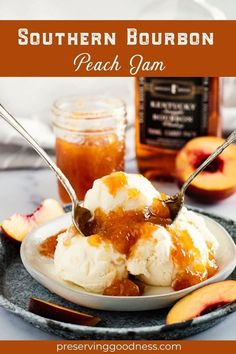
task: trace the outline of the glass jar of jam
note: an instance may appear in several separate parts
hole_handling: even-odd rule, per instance
[[[115,171],[124,171],[125,138],[126,118],[126,109],[125,105],[120,99],[101,96],[88,96],[84,97],[72,96],[57,99],[52,108],[53,121],[53,125],[56,136],[56,156],[57,164],[67,177],[74,188],[79,199],[83,199],[87,190],[91,188],[94,180]],[[64,203],[70,202],[70,198],[62,185],[58,182],[60,197]]]

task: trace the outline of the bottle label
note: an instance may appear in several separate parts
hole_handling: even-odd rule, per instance
[[[139,78],[139,108],[140,130],[140,143],[170,149],[179,149],[189,140],[197,136],[207,135],[208,129],[208,121],[210,82],[210,78],[143,78]]]

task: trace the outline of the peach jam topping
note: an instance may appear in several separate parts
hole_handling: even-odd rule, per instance
[[[154,222],[164,226],[170,223],[169,211],[165,204],[159,201],[155,200],[149,211],[143,210],[137,210],[125,211],[121,208],[118,208],[106,214],[99,208],[95,210],[94,219],[93,223],[90,225],[91,229],[90,234],[99,234],[102,238],[111,242],[116,250],[123,254],[129,255],[132,247],[140,237],[150,237],[156,229]]]
[[[58,233],[47,238],[39,245],[39,253],[43,256],[50,258],[53,258],[54,256],[55,251],[57,244],[57,240],[58,236],[66,231],[67,230],[62,230],[58,232]]]
[[[116,196],[117,194],[121,189],[123,187],[128,183],[126,175],[122,172],[117,172],[119,173],[112,174],[108,176],[103,179],[104,183],[107,187],[109,191],[109,192],[112,196]]]
[[[171,252],[172,259],[179,269],[174,282],[172,285],[175,290],[180,290],[191,286],[201,282],[207,279],[215,274],[217,270],[217,266],[213,255],[211,249],[210,245],[208,245],[209,260],[206,264],[202,261],[200,252],[198,248],[196,248],[192,239],[187,231],[175,232],[169,229],[172,240],[173,246]]]
[[[80,142],[76,143],[67,141],[57,137],[56,144],[56,150],[57,164],[61,169],[69,180],[74,188],[79,199],[80,200],[84,199],[84,196],[87,190],[91,188],[94,180],[102,177],[112,172],[124,170],[124,141],[115,134],[103,132],[105,133],[102,135],[84,135]],[[70,199],[62,185],[59,182],[59,191],[62,201],[66,203],[70,202]]]
[[[104,290],[103,295],[114,296],[138,296],[142,294],[142,290],[139,286],[139,285],[129,279],[122,279],[124,280],[119,280],[115,282]]]
[[[132,247],[140,237],[149,237],[156,228],[154,224],[158,224],[164,226],[170,224],[170,212],[165,203],[157,198],[154,198],[151,206],[147,208],[126,211],[119,207],[111,211],[107,214],[104,213],[100,207],[95,210],[93,222],[89,226],[90,230],[89,234],[99,234],[102,238],[111,242],[116,250],[128,256]],[[128,185],[128,181],[126,175],[121,171],[103,178],[103,182],[107,187],[111,195],[115,197],[122,188]],[[127,193],[129,198],[134,199],[139,196],[140,192],[137,188],[127,188]]]

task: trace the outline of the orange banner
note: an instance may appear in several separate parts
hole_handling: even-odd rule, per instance
[[[0,76],[183,76],[236,76],[235,52],[234,48],[236,28],[236,21],[0,21],[1,59]]]
[[[96,354],[109,353],[131,353],[136,354],[156,352],[167,353],[196,354],[207,352],[216,354],[220,354],[224,353],[231,354],[235,353],[236,347],[236,342],[232,341],[59,341],[0,341],[0,352],[5,354],[12,353],[28,353],[41,354],[70,353],[76,352]]]

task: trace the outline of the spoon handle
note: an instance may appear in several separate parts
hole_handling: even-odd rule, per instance
[[[186,190],[196,176],[206,168],[215,158],[219,155],[232,143],[236,140],[236,130],[234,130],[226,139],[223,144],[220,145],[204,162],[194,171],[183,185],[180,192],[182,194],[184,194]]]
[[[9,124],[19,133],[20,133],[25,140],[29,143],[42,158],[46,163],[54,172],[67,191],[73,203],[77,204],[77,198],[74,190],[71,185],[69,181],[66,177],[49,156],[38,144],[33,138],[16,119],[0,104],[0,116]]]

